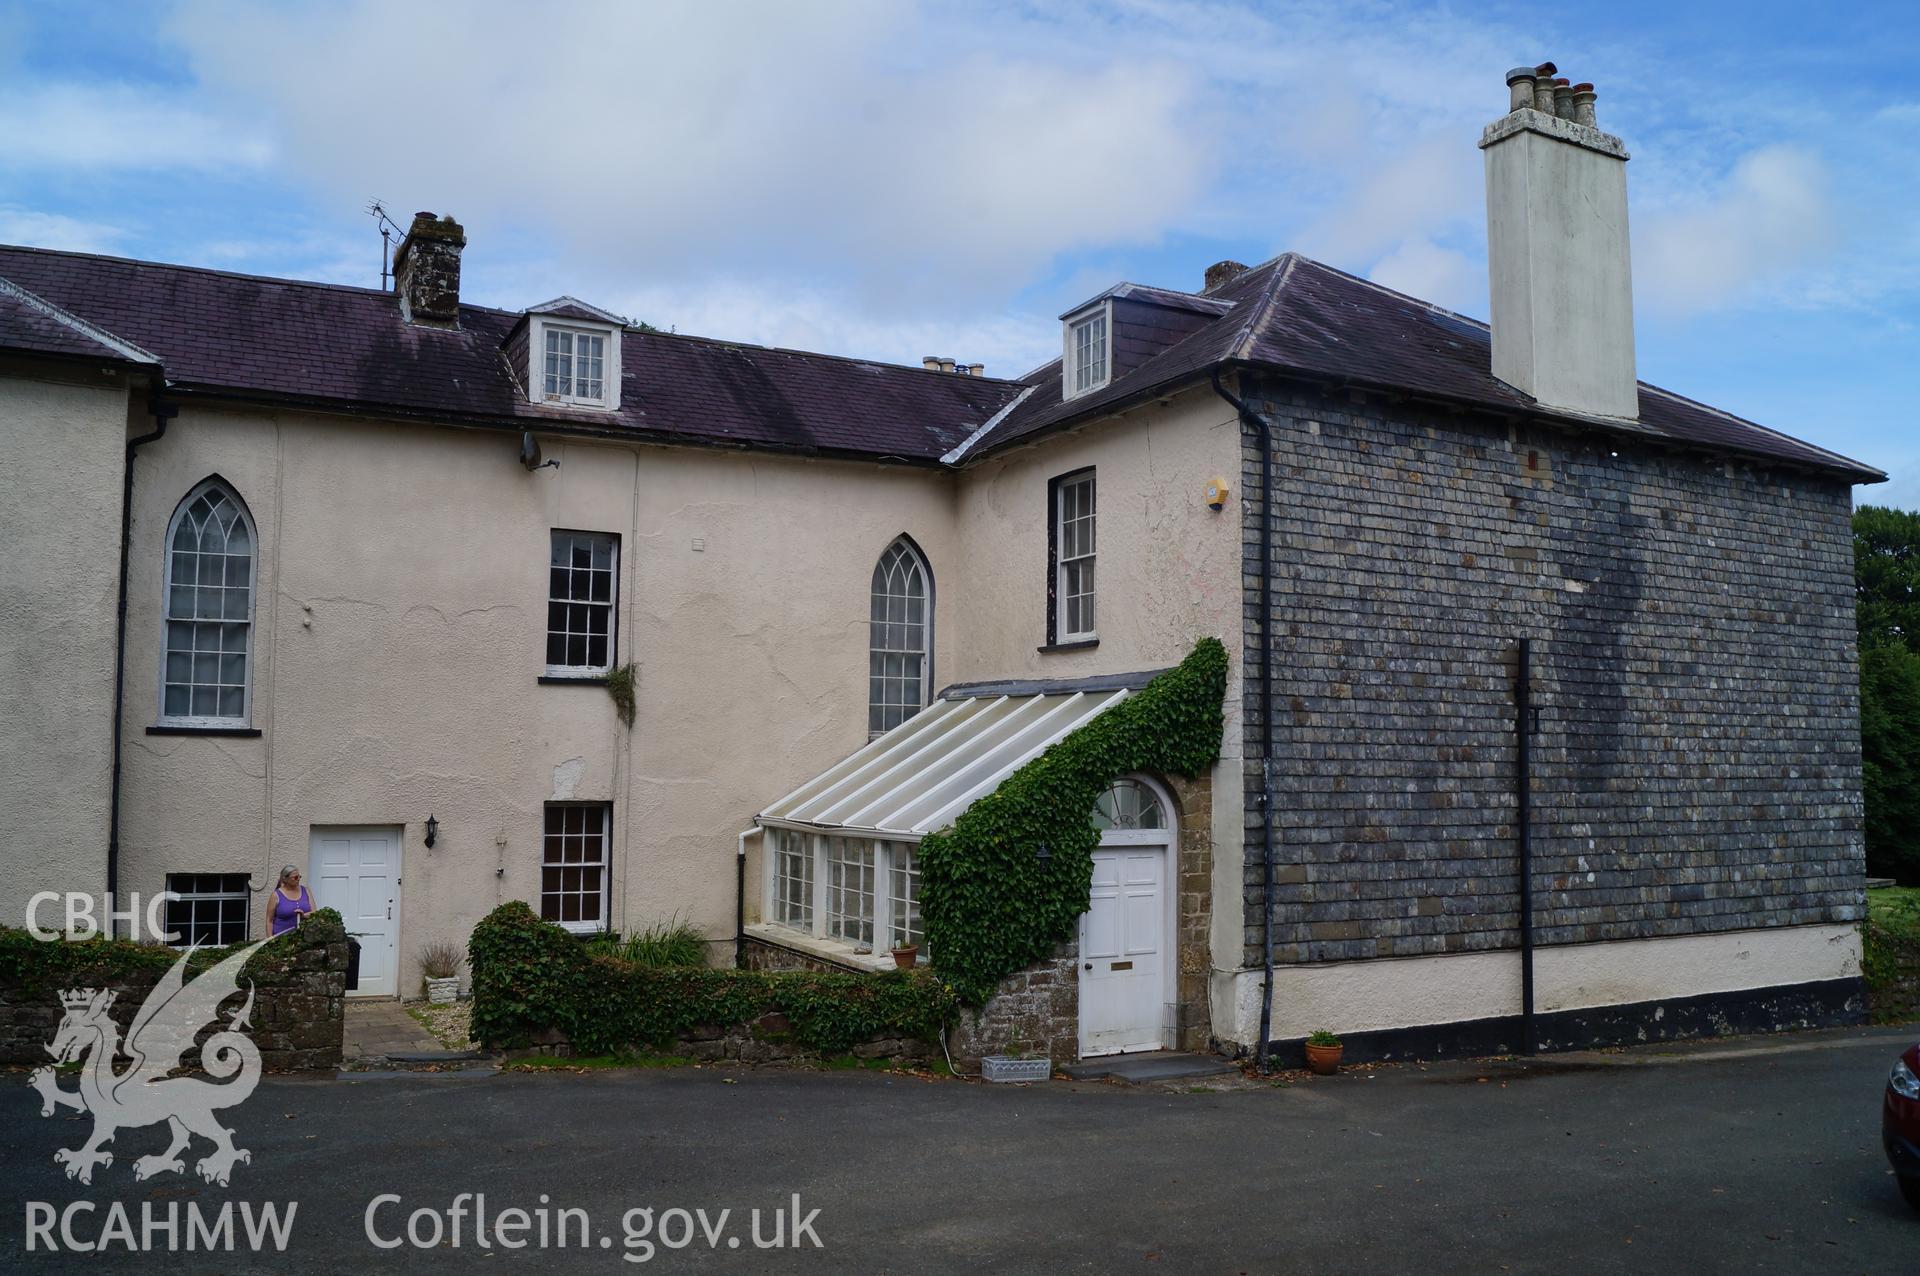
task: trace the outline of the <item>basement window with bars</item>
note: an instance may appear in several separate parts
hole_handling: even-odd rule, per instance
[[[610,672],[615,658],[615,608],[617,596],[618,538],[611,534],[555,530],[551,540],[546,667],[548,675],[593,677]]]
[[[251,899],[247,874],[172,873],[165,876],[165,891],[174,897],[166,901],[165,927],[174,937],[169,943],[175,947],[200,946],[223,946],[243,942],[249,937],[249,910]]]
[[[912,841],[835,836],[768,827],[768,919],[803,936],[850,946],[856,954],[875,954],[895,945],[925,944],[920,907],[920,877]]]
[[[578,933],[591,933],[607,929],[609,882],[610,807],[601,804],[551,803],[545,807],[540,907],[541,917]]]

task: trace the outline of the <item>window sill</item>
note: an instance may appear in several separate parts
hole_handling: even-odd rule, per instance
[[[607,686],[608,674],[583,674],[571,675],[545,674],[536,679],[539,685],[576,685]]]
[[[145,727],[145,734],[151,736],[201,736],[257,738],[264,734],[260,728],[161,724]]]
[[[1046,644],[1036,648],[1037,652],[1046,654],[1093,649],[1099,645],[1098,637]]]
[[[746,936],[807,956],[852,969],[876,972],[895,969],[891,952],[857,953],[854,946],[844,942],[816,937],[776,923],[755,923],[744,928]]]

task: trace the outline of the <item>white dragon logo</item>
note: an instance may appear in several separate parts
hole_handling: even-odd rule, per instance
[[[168,1122],[173,1140],[163,1153],[140,1157],[133,1165],[136,1181],[164,1172],[184,1173],[182,1154],[195,1134],[215,1143],[215,1149],[195,1166],[202,1179],[225,1186],[236,1162],[250,1162],[250,1152],[234,1147],[231,1131],[214,1119],[216,1110],[241,1104],[258,1085],[262,1064],[257,1047],[243,1032],[254,1001],[250,982],[245,1002],[202,1047],[202,1067],[215,1078],[236,1077],[219,1085],[190,1077],[170,1077],[202,1028],[216,1021],[221,1003],[238,992],[240,971],[259,943],[233,953],[188,983],[183,975],[191,949],[161,979],[135,1014],[124,1043],[108,1012],[117,994],[110,990],[70,989],[60,994],[66,1012],[48,1049],[57,1064],[72,1063],[89,1054],[75,1092],[60,1089],[54,1066],[36,1068],[29,1081],[42,1097],[44,1117],[65,1106],[94,1115],[93,1135],[79,1148],[56,1150],[54,1159],[70,1177],[90,1185],[95,1165],[111,1165],[114,1155],[105,1149],[118,1130]],[[113,1060],[122,1052],[133,1061],[126,1071],[115,1073]]]

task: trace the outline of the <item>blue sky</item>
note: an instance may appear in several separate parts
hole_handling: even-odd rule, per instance
[[[1255,262],[1290,248],[1479,317],[1487,313],[1478,129],[1505,109],[1504,69],[1545,58],[1598,87],[1600,122],[1629,145],[1639,368],[1644,378],[1872,463],[1894,476],[1861,499],[1920,508],[1920,81],[1920,6],[1739,4],[1063,3],[954,6],[887,1],[795,4],[437,3],[59,5],[0,3],[0,239],[364,285],[377,283],[380,244],[364,205],[452,212],[468,227],[464,290],[469,299],[517,308],[564,292],[678,330],[909,362],[934,352],[1018,374],[1056,352],[1058,311],[1122,278],[1191,289],[1216,258]]]

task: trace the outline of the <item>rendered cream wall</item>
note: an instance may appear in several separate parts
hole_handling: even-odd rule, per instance
[[[0,376],[0,562],[0,699],[6,717],[0,743],[0,924],[23,926],[28,898],[40,889],[104,892],[108,834],[113,670],[123,456],[129,428],[129,396],[125,381],[90,370],[73,378]],[[42,915],[42,924],[59,924],[54,911]]]
[[[1860,946],[1856,927],[1827,925],[1548,947],[1536,950],[1536,1008],[1541,1013],[1660,1000],[1859,976]],[[1296,1039],[1318,1029],[1350,1033],[1514,1015],[1521,1012],[1519,953],[1500,951],[1433,957],[1340,962],[1276,967],[1272,1036],[1276,1040]],[[1245,1045],[1256,1041],[1262,972],[1253,969],[1232,977],[1232,993],[1215,1001],[1233,1005],[1232,1019],[1216,1018],[1216,1035]]]
[[[1242,494],[1236,489],[1220,512],[1206,506],[1203,489],[1211,478],[1238,484],[1242,431],[1233,409],[1204,387],[1096,423],[1087,430],[1050,438],[966,469],[960,474],[958,535],[963,549],[959,661],[953,679],[1064,678],[1156,668],[1176,663],[1205,635],[1220,638],[1230,655],[1223,752],[1213,782],[1213,900],[1213,963],[1216,969],[1235,969],[1241,952],[1242,828]],[[1049,479],[1089,466],[1096,468],[1097,648],[1044,653]]]
[[[904,530],[926,551],[938,580],[952,567],[950,478],[918,471],[696,450],[544,440],[557,469],[524,472],[513,435],[190,406],[141,466],[129,622],[126,808],[127,889],[158,890],[167,871],[248,871],[264,882],[281,863],[305,864],[314,824],[404,825],[402,989],[417,992],[416,947],[431,935],[458,939],[502,899],[537,899],[542,803],[556,797],[614,801],[614,924],[627,930],[678,912],[718,941],[733,935],[735,833],[768,801],[865,742],[868,580],[880,552]],[[157,705],[161,541],[175,504],[197,481],[216,471],[235,486],[252,511],[263,545],[257,601],[254,738],[147,736]],[[548,533],[559,526],[621,535],[620,658],[638,664],[638,720],[629,734],[599,686],[542,686]],[[435,848],[420,844],[427,814],[441,821]],[[936,624],[945,629],[951,604],[943,594]]]

